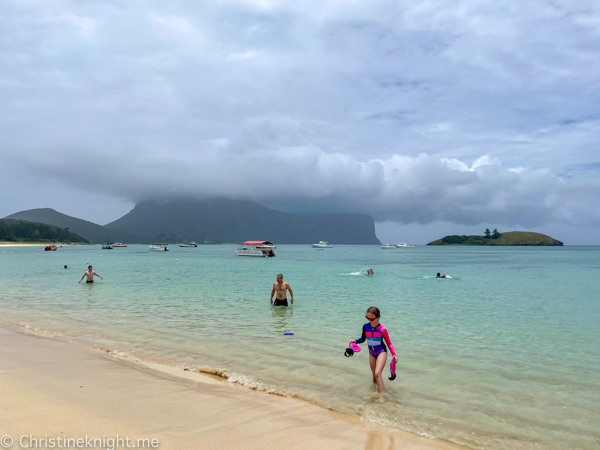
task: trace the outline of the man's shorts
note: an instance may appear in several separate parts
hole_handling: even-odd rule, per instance
[[[288,306],[288,303],[287,298],[281,300],[277,299],[275,301],[274,306]]]

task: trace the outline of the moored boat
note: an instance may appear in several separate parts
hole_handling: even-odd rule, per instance
[[[118,247],[123,248],[127,247],[127,245],[119,242],[112,244],[113,247]]]
[[[395,249],[397,248],[393,245],[386,244],[381,247],[383,249]]]
[[[237,256],[247,256],[268,257],[272,257],[276,256],[276,249],[275,245],[268,241],[245,241],[236,251]]]
[[[394,247],[399,248],[414,248],[414,246],[410,244],[402,242],[401,242]]]
[[[313,248],[332,248],[332,245],[329,245],[327,241],[321,241],[317,244],[311,244]]]
[[[168,244],[164,243],[154,243],[156,244],[151,244],[149,247],[150,251],[169,251],[168,246]]]
[[[179,247],[197,247],[197,245],[198,244],[189,242],[179,243]]]

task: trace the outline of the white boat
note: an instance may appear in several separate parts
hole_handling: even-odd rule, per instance
[[[107,243],[102,245],[102,249],[113,249],[113,245],[111,243]]]
[[[276,256],[276,247],[271,242],[267,241],[245,241],[236,251],[237,256],[247,256],[268,257],[272,257]]]
[[[169,251],[168,246],[168,244],[162,243],[161,243],[150,244],[149,249],[152,251]]]
[[[395,249],[397,248],[393,245],[390,246],[389,244],[386,244],[381,247],[383,249]]]
[[[312,248],[332,248],[332,245],[329,245],[328,242],[324,241],[321,241],[317,244],[311,244],[312,246]]]
[[[180,242],[179,247],[197,247],[197,244],[189,242],[184,242],[186,243],[181,243]]]
[[[407,243],[401,242],[394,247],[399,248],[414,248],[414,246]]]
[[[128,246],[127,245],[119,242],[112,244],[113,248],[114,247],[124,248]]]

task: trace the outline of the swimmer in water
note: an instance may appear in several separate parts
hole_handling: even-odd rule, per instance
[[[94,271],[93,270],[92,265],[88,266],[88,271],[86,271],[78,283],[80,283],[83,279],[83,278],[87,276],[86,284],[87,283],[93,283],[94,281],[94,275],[100,277],[103,281],[103,277],[98,274]]]
[[[271,305],[278,306],[288,306],[286,291],[289,291],[291,296],[291,304],[293,305],[294,301],[293,296],[293,292],[291,288],[288,283],[283,281],[283,274],[278,274],[276,278],[277,280],[273,285],[270,301]],[[275,303],[273,303],[273,295],[277,292]]]
[[[442,277],[439,272],[438,274],[437,272],[437,276],[434,278],[446,278],[446,274],[445,273]]]
[[[361,343],[366,340],[369,351],[369,361],[373,376],[373,383],[376,384],[379,394],[383,395],[385,391],[382,373],[387,360],[387,352],[386,343],[390,350],[396,363],[398,360],[387,330],[384,326],[379,323],[380,315],[380,310],[376,307],[371,307],[367,309],[365,317],[369,322],[363,326],[361,339],[355,340],[351,340],[350,343]]]
[[[373,275],[374,274],[374,270],[371,268],[367,270],[367,274],[369,275]]]

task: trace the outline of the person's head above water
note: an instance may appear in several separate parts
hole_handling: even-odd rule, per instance
[[[373,306],[367,309],[365,318],[368,320],[371,326],[377,326],[379,322],[380,314],[380,310],[376,307]]]
[[[283,280],[283,274],[277,274],[277,276],[276,277],[278,282],[284,281]]]
[[[90,264],[88,267],[88,270],[91,270],[92,268],[92,267]]]
[[[437,273],[437,277],[440,277],[440,273]]]

